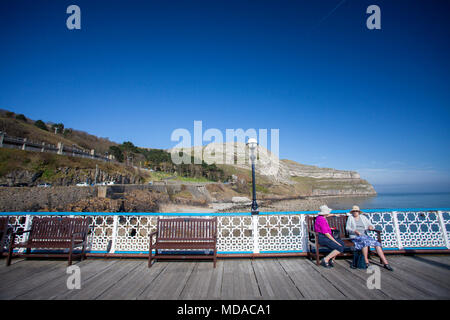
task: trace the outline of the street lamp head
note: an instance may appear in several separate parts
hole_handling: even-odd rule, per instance
[[[251,151],[255,150],[258,144],[256,139],[254,138],[249,138],[247,142],[247,145]]]

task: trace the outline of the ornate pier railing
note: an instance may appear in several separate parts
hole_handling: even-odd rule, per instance
[[[34,216],[91,216],[91,231],[88,252],[92,255],[139,255],[148,254],[149,242],[149,234],[155,230],[157,217],[218,216],[218,255],[260,256],[271,255],[303,255],[307,253],[307,234],[304,216],[317,214],[317,210],[305,212],[262,212],[258,215],[253,216],[248,213],[111,213],[63,212],[1,212],[0,216],[9,216],[9,224],[16,231],[30,228]],[[382,231],[383,250],[397,252],[435,250],[450,250],[450,208],[421,208],[419,209],[373,209],[364,211],[375,227]],[[336,210],[332,213],[346,214],[348,211]],[[17,241],[25,240],[18,236]]]

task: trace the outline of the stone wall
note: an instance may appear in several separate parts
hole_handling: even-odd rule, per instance
[[[56,205],[61,206],[76,202],[82,199],[97,197],[97,187],[86,187],[66,186],[64,187],[0,187],[0,211],[5,212],[17,212],[38,211],[46,208],[50,209]]]
[[[135,174],[115,172],[109,173],[102,170],[90,169],[81,169],[65,167],[55,169],[57,170],[51,173],[55,175],[52,179],[47,179],[43,177],[43,171],[15,170],[8,173],[0,177],[0,185],[13,187],[16,186],[36,186],[43,183],[50,183],[54,186],[75,186],[77,183],[89,181],[89,183],[93,183],[97,172],[97,182],[115,181],[115,183],[122,184],[132,184],[141,183],[143,179],[136,170]]]

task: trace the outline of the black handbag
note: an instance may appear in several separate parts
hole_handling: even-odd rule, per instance
[[[333,238],[341,240],[340,239],[340,231],[337,229],[332,229],[332,234]]]
[[[367,265],[366,265],[364,257],[361,250],[355,250],[353,255],[353,259],[352,264],[354,268],[363,269],[367,269]]]

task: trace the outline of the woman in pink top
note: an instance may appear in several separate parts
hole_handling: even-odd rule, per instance
[[[321,260],[321,265],[327,268],[334,267],[334,261],[336,256],[344,251],[345,245],[341,239],[335,239],[332,234],[332,231],[326,219],[326,217],[336,216],[330,213],[332,209],[328,208],[326,205],[320,206],[320,211],[315,221],[314,229],[318,234],[318,241],[320,245],[328,248],[332,251],[328,255]]]

